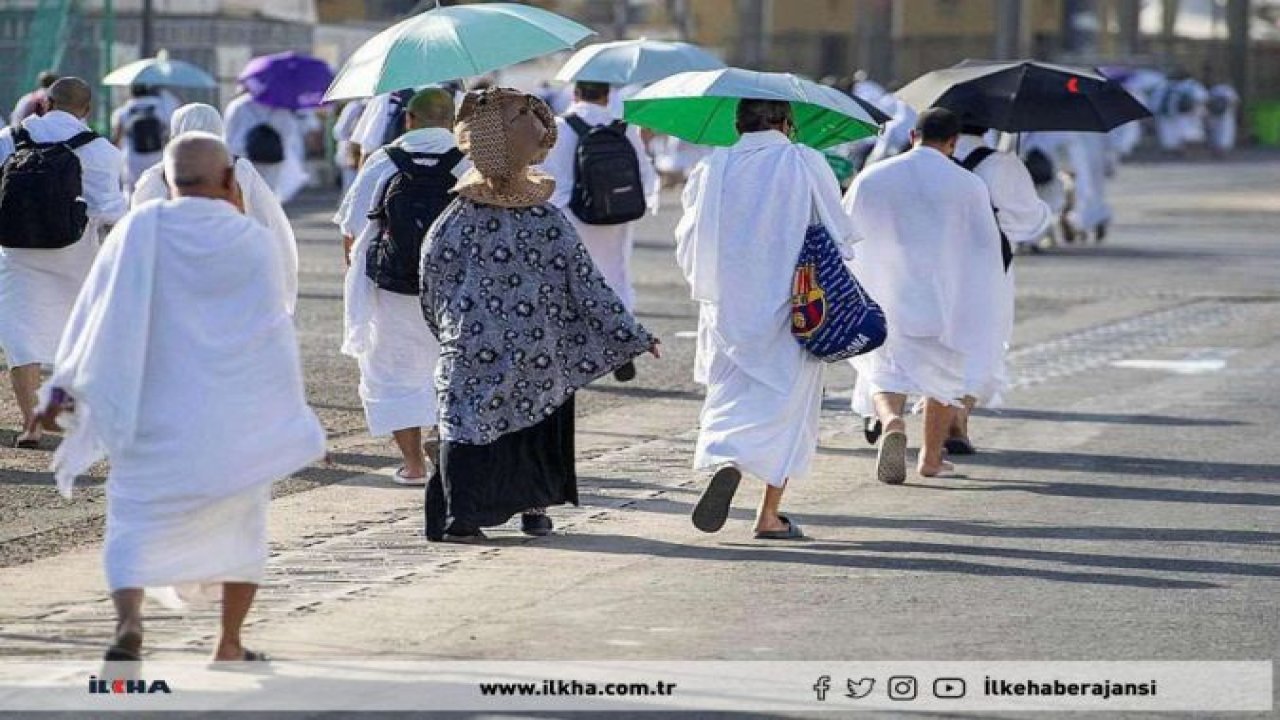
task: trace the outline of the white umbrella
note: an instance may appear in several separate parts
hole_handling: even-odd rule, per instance
[[[717,57],[700,47],[686,43],[639,39],[592,44],[581,49],[570,58],[556,75],[556,79],[565,82],[595,82],[616,85],[649,84],[682,72],[723,69],[726,65]]]
[[[217,88],[217,82],[211,75],[196,65],[179,60],[170,59],[166,50],[161,50],[155,58],[147,58],[132,62],[114,70],[103,78],[102,83],[108,86],[130,86],[135,85],[204,88]]]

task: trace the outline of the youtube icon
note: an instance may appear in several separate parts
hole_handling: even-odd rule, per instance
[[[960,678],[939,678],[934,681],[933,688],[933,693],[936,698],[943,699],[955,699],[964,697],[966,693],[966,684],[964,680]]]

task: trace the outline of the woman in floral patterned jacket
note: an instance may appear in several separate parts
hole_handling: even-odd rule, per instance
[[[501,525],[520,512],[524,533],[548,535],[553,525],[544,508],[578,500],[574,467],[574,391],[649,351],[658,356],[658,342],[626,309],[599,272],[567,219],[548,202],[555,180],[529,167],[543,158],[556,139],[552,113],[540,99],[504,87],[469,93],[459,109],[456,131],[459,147],[470,155],[475,167],[457,185],[458,198],[430,228],[423,245],[421,298],[425,319],[442,346],[436,382],[440,403],[441,457],[426,491],[426,528],[428,539],[462,541],[485,539],[481,528]]]

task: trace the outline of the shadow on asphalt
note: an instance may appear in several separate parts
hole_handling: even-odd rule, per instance
[[[978,466],[1040,470],[1051,470],[1159,477],[1179,477],[1231,482],[1249,481],[1280,482],[1280,465],[1201,461],[1063,452],[1026,451],[1021,450],[1006,452],[986,452],[964,459],[965,470]],[[1278,496],[1268,496],[1274,501],[1280,500]]]
[[[1280,578],[1280,565],[1272,565],[1172,558],[1036,550],[999,546],[986,546],[898,541],[859,541],[855,542],[819,542],[806,545],[806,549],[825,551],[847,551],[858,550],[897,555],[922,554],[959,555],[1034,561],[1091,567],[1143,570],[1178,573],[1210,574],[1252,577]]]
[[[1151,477],[1174,477],[1231,482],[1280,482],[1280,465],[1181,460],[1110,455],[1022,450],[1012,451],[990,450],[957,461],[972,480],[976,470],[982,467],[1029,470],[1042,470]],[[982,486],[934,486],[913,484],[914,487],[935,487],[946,490],[1023,490],[1029,492],[1123,499],[1204,502],[1223,504],[1241,504],[1280,505],[1280,495],[1132,487],[1007,480],[1003,483],[1018,483],[1018,487]],[[875,452],[870,448],[851,448],[820,446],[819,452],[827,455],[865,457]],[[1048,492],[1053,487],[1061,492]]]
[[[21,450],[21,452],[51,452],[57,449],[61,442],[62,438],[61,434],[46,432],[43,435],[38,449]],[[9,448],[14,448],[17,438],[20,433],[19,429],[5,429],[0,431],[0,447]]]
[[[904,553],[882,554],[864,548],[862,543],[825,543],[785,540],[786,546],[763,541],[747,542],[728,542],[717,545],[689,545],[633,536],[605,534],[585,534],[557,537],[538,543],[561,551],[623,555],[638,555],[719,562],[772,563],[797,566],[804,565],[827,568],[958,574],[981,576],[1031,578],[1058,582],[1155,589],[1214,589],[1222,586],[1211,582],[1132,575],[999,565],[944,558],[903,557]],[[1104,561],[1108,556],[1096,556]]]
[[[969,521],[938,519],[796,513],[796,518],[803,526],[846,528],[898,530],[970,537],[1020,539],[1046,539],[1167,543],[1280,544],[1280,532],[1205,528],[1177,528],[1080,525],[1063,526],[1043,525],[1007,525],[986,521]],[[664,498],[644,500],[640,511],[682,515],[690,515],[692,504]],[[733,507],[730,512],[730,519],[747,522],[754,520],[754,512]]]
[[[577,392],[597,392],[605,394],[647,399],[680,399],[702,401],[704,396],[702,392],[674,390],[626,385],[609,385],[591,384]]]
[[[1221,251],[1174,249],[1156,249],[1110,244],[1110,240],[1100,245],[1076,243],[1058,246],[1034,255],[1021,255],[1015,261],[1015,266],[1019,263],[1050,259],[1054,261],[1075,260],[1186,260],[1192,258],[1216,258],[1221,256]],[[1176,230],[1184,228],[1183,224],[1173,223],[1164,224],[1150,223],[1142,223],[1142,229],[1146,232],[1158,229]]]
[[[53,480],[51,471],[32,471],[16,469],[6,469],[0,477],[0,484],[9,485],[53,486]],[[30,451],[34,452],[44,452],[42,451]]]
[[[958,492],[1019,492],[1043,496],[1150,502],[1189,503],[1196,504],[1280,507],[1280,495],[1243,492],[1224,492],[1155,488],[1082,483],[1021,481],[1004,479],[991,484],[979,485],[950,485],[910,484],[905,487]]]
[[[1251,424],[1243,421],[1209,418],[1188,418],[1154,415],[1072,412],[1019,408],[1004,408],[997,410],[975,410],[974,416],[1000,419],[1060,422],[1075,422],[1173,427],[1225,427],[1242,426]]]

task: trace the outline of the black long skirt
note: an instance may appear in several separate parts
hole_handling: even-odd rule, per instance
[[[517,514],[530,509],[578,502],[574,454],[574,403],[572,396],[551,415],[534,426],[502,436],[491,444],[477,445],[442,441],[439,462],[427,485],[425,507],[427,538],[440,541],[445,533],[467,535],[480,528],[501,525]]]

